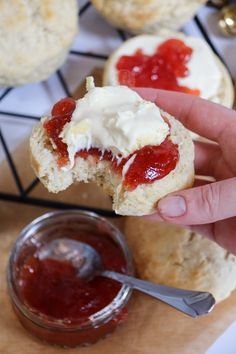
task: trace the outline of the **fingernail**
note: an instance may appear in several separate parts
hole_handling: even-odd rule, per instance
[[[186,207],[186,203],[184,198],[180,196],[170,196],[172,197],[167,197],[161,200],[158,204],[158,209],[161,215],[165,217],[179,217],[185,214],[187,209]]]

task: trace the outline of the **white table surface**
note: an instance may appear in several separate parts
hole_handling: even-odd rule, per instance
[[[45,82],[27,85],[13,89],[0,103],[0,111],[5,111],[40,116],[46,114],[54,102],[65,95],[64,91],[58,81],[58,77],[54,74]],[[97,13],[95,9],[91,6],[82,16],[80,22],[80,31],[75,41],[72,49],[82,52],[90,52],[104,55],[109,55],[122,41],[115,29],[111,26]],[[234,78],[236,78],[236,38],[226,38],[221,35],[217,29],[216,19],[218,15],[217,11],[208,7],[203,7],[198,14],[199,18],[216,48],[227,64]],[[70,90],[73,91],[85,77],[88,74],[96,67],[102,67],[105,60],[84,57],[80,56],[69,55],[66,62],[61,69]],[[15,149],[19,143],[29,135],[33,125],[35,124],[35,120],[13,118],[0,113],[0,127],[8,146],[11,151]],[[202,36],[201,32],[197,26],[195,21],[191,21],[183,28],[186,33],[196,36]],[[0,146],[0,162],[5,156],[2,147]],[[87,1],[85,0],[79,0],[80,9]],[[0,89],[0,96],[4,93],[4,89]]]

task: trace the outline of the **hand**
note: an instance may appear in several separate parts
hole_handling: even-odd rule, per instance
[[[175,192],[160,200],[157,206],[157,213],[151,216],[152,219],[160,220],[183,225],[190,225],[193,230],[212,239],[231,252],[236,254],[236,112],[218,105],[190,95],[160,90],[148,89],[135,89],[143,98],[155,102],[158,106],[178,119],[183,123],[185,127],[202,136],[217,143],[195,142],[195,170],[197,175],[213,176],[217,182],[209,183],[186,190]]]

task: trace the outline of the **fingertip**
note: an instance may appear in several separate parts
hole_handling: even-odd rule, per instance
[[[172,195],[164,198],[159,201],[157,207],[159,214],[164,219],[180,217],[184,216],[186,214],[187,208],[186,202],[184,197],[180,195]]]

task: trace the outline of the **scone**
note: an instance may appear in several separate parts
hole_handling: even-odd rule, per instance
[[[7,1],[0,1],[0,80],[0,86],[4,87],[9,86],[13,86],[40,81],[45,79],[62,65],[77,33],[78,21],[78,8],[76,0],[9,0]]]
[[[112,53],[105,66],[103,81],[104,85],[120,85],[125,84],[131,87],[150,87],[188,93],[199,96],[205,99],[210,100],[223,105],[231,109],[234,101],[234,91],[232,81],[228,72],[225,66],[213,52],[206,42],[200,38],[187,36],[184,33],[162,30],[156,35],[143,35],[134,37],[126,41],[117,49]]]
[[[203,291],[208,291],[213,294],[218,302],[229,296],[232,291],[236,288],[236,257],[225,250],[215,243],[195,233],[177,226],[163,223],[159,223],[141,218],[130,217],[126,219],[125,230],[125,234],[132,252],[138,273],[141,278],[161,284],[181,288]]]
[[[96,9],[113,25],[118,28],[124,29],[136,33],[155,33],[160,28],[164,27],[174,29],[178,29],[196,13],[200,6],[207,2],[204,0],[128,0],[91,0]]]
[[[53,108],[50,117],[43,118],[40,124],[35,127],[30,138],[30,145],[32,165],[36,174],[49,191],[56,192],[62,191],[76,181],[95,182],[113,197],[113,208],[116,213],[124,215],[143,215],[155,212],[155,206],[158,200],[168,193],[191,186],[194,178],[194,169],[193,165],[194,155],[193,143],[188,132],[181,123],[176,120],[167,113],[160,110],[154,103],[143,100],[137,93],[125,86],[108,87],[92,87],[83,98],[75,101],[71,97],[58,102]]]

